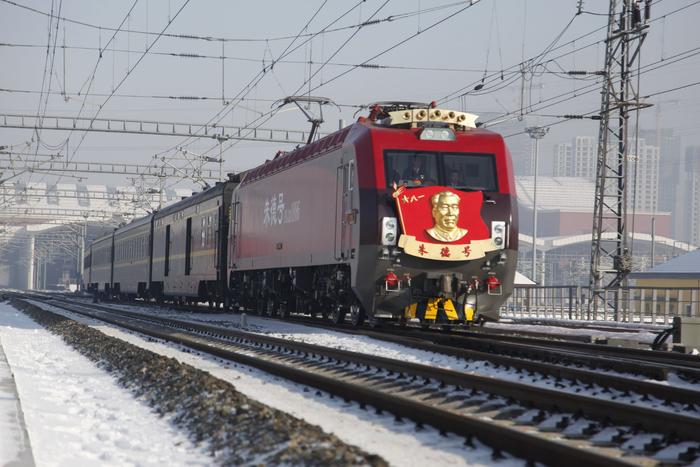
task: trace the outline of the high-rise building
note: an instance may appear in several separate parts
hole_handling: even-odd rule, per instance
[[[597,152],[597,139],[589,136],[578,136],[573,139],[572,143],[563,143],[557,144],[554,148],[554,176],[569,177],[582,177],[590,180],[594,180],[596,176]]]
[[[590,179],[595,179],[596,175],[597,153],[597,149],[598,143],[596,138],[589,136],[577,136],[574,140],[574,173],[572,176]]]
[[[572,145],[568,143],[560,143],[555,145],[554,150],[554,165],[553,176],[560,177],[572,176],[574,164],[573,159],[573,152]]]
[[[683,239],[695,245],[700,246],[700,146],[691,146],[686,148],[685,153],[685,181],[680,197],[683,201],[683,216],[686,221],[684,224]]]
[[[648,144],[645,140],[640,138],[637,145],[633,139],[628,144],[628,153],[637,149],[638,154],[629,156],[628,175],[628,207],[639,212],[653,213],[659,210],[659,170],[660,151],[658,146]],[[576,136],[571,143],[559,143],[554,148],[554,176],[563,177],[578,177],[593,181],[596,177],[597,165],[597,139],[591,136]],[[670,212],[672,209],[660,209],[665,212]]]
[[[628,166],[628,208],[634,209],[638,212],[642,212],[653,213],[659,210],[658,202],[659,184],[659,165],[660,151],[657,146],[647,145],[645,140],[639,138],[638,145],[634,145],[634,140],[628,143],[631,150],[637,149],[638,154],[630,156]]]
[[[658,128],[654,130],[639,130],[639,137],[644,139],[647,144],[659,147],[659,175],[658,210],[671,212],[674,220],[673,231],[675,237],[680,239],[685,219],[684,210],[685,206],[681,194],[683,190],[682,184],[683,178],[683,154],[681,148],[681,137],[675,134],[673,129]]]

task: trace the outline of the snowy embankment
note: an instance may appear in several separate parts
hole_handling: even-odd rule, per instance
[[[369,406],[367,411],[354,402],[346,402],[302,385],[287,381],[253,368],[224,361],[220,359],[176,345],[144,337],[138,334],[122,330],[108,324],[47,305],[41,305],[46,309],[62,314],[110,335],[165,356],[171,357],[200,369],[234,385],[238,391],[255,400],[319,426],[328,433],[332,433],[345,442],[360,446],[366,451],[380,456],[392,465],[401,466],[431,465],[476,466],[489,466],[494,464],[505,467],[522,465],[522,461],[512,459],[508,456],[497,461],[492,460],[493,451],[475,440],[473,445],[465,446],[463,438],[452,434],[444,436],[431,427],[417,429],[414,423],[407,421],[397,421],[393,415],[385,413],[378,414]],[[234,321],[238,324],[238,316],[214,314],[206,316],[232,326]],[[271,323],[277,322],[254,317],[251,321]],[[154,308],[138,307],[145,313],[153,313]],[[172,317],[182,312],[166,312]],[[133,311],[135,307],[125,307]]]
[[[193,444],[166,419],[151,411],[127,392],[106,372],[95,366],[90,360],[71,349],[61,338],[50,333],[21,312],[6,303],[0,303],[0,340],[13,373],[36,463],[40,466],[65,465],[85,465],[102,463],[128,465],[207,465],[212,459],[204,449]],[[0,451],[0,466],[12,461],[10,449]]]
[[[114,338],[58,315],[42,312],[31,306],[25,311],[36,321],[64,339],[85,357],[80,357],[61,345],[60,339],[38,328],[34,322],[2,304],[0,326],[4,347],[15,349],[8,358],[14,371],[18,371],[17,383],[36,460],[39,465],[72,465],[99,462],[142,465],[241,464],[361,464],[384,465],[382,459],[343,442],[304,421],[249,399],[227,383],[193,367]],[[197,449],[179,429],[189,434],[189,438],[203,448]],[[113,377],[128,391],[119,388]],[[97,363],[101,371],[87,360]]]

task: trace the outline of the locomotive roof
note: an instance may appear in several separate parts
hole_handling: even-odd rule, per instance
[[[314,142],[298,148],[292,151],[280,154],[272,160],[268,161],[261,165],[250,170],[246,175],[242,184],[244,185],[278,171],[306,160],[314,158],[341,147],[350,131],[356,125],[353,124]]]
[[[131,221],[130,223],[120,227],[115,230],[116,233],[119,234],[126,232],[141,226],[149,224],[154,214],[148,214],[148,215]]]
[[[224,181],[226,182],[218,182],[216,185],[201,192],[193,195],[181,201],[166,207],[158,211],[153,214],[155,219],[158,219],[186,208],[219,196],[222,196],[225,190],[232,190],[235,185],[237,185],[237,182]]]
[[[114,234],[114,231],[109,232],[111,233],[105,234],[95,239],[91,242],[91,247],[103,242],[107,240],[112,238]]]
[[[407,131],[416,132],[416,129],[398,128],[386,125],[375,124],[367,120],[360,121],[316,141],[286,153],[280,153],[274,158],[248,171],[241,185],[246,185],[264,177],[283,170],[307,160],[313,159],[341,147],[350,133],[354,128],[361,127],[378,134],[394,134],[398,131]],[[501,135],[493,131],[481,128],[470,128],[468,131],[469,135],[502,139]]]

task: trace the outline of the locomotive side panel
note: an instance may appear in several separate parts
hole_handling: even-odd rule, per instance
[[[301,163],[285,170],[248,184],[244,182],[234,195],[234,210],[236,218],[233,224],[235,252],[230,261],[235,271],[336,264],[344,259],[342,226],[344,188],[350,176],[347,167],[354,164],[354,151],[352,146],[346,146]]]
[[[114,271],[113,275],[114,293],[143,296],[148,288],[149,275],[150,255],[151,215],[136,221],[116,231],[114,237]]]

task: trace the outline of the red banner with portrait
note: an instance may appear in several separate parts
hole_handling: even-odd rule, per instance
[[[403,185],[394,191],[393,195],[397,205],[402,231],[398,244],[407,254],[430,259],[448,261],[463,261],[484,257],[486,252],[498,249],[490,237],[490,230],[480,215],[483,202],[483,192],[465,192],[442,186],[430,186],[408,189]]]

